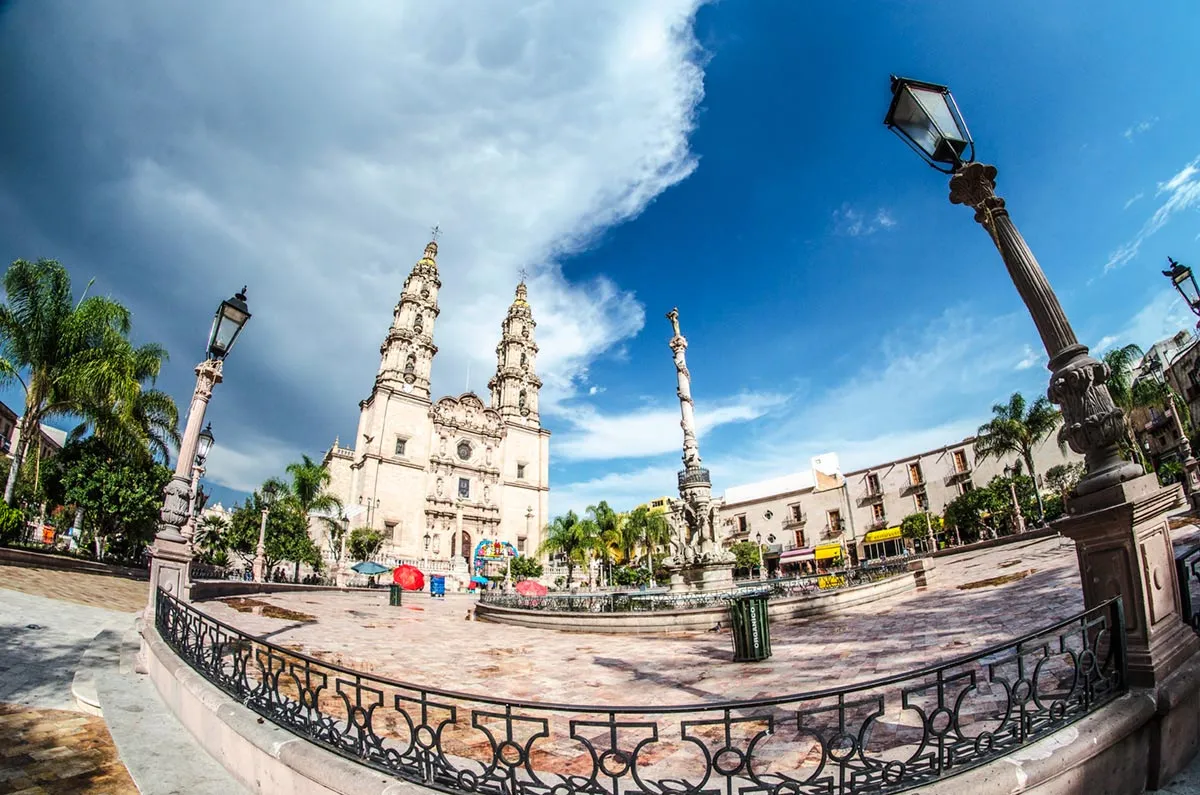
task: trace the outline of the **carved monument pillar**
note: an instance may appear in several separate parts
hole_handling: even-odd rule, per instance
[[[1182,495],[1178,485],[1160,489],[1155,477],[1120,456],[1118,445],[1124,431],[1122,410],[1114,405],[1106,385],[1109,368],[1089,355],[1088,348],[1080,343],[1036,259],[1009,216],[1003,199],[995,194],[996,167],[971,162],[958,170],[950,180],[950,201],[975,209],[975,218],[990,235],[1034,321],[1049,357],[1050,381],[1047,397],[1062,409],[1064,424],[1059,436],[1086,459],[1087,472],[1067,502],[1070,515],[1056,523],[1056,527],[1075,542],[1086,607],[1091,608],[1116,595],[1121,595],[1125,612],[1130,682],[1138,686],[1154,686],[1200,649],[1195,633],[1183,623],[1166,514],[1179,505]]]

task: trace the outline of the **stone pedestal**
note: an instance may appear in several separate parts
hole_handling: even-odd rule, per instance
[[[1130,684],[1139,687],[1155,687],[1200,649],[1196,634],[1183,622],[1167,517],[1184,505],[1182,491],[1178,484],[1161,489],[1154,475],[1147,475],[1070,500],[1071,515],[1053,524],[1056,530],[1075,541],[1086,607],[1090,609],[1115,596],[1122,596],[1125,620]]]
[[[192,552],[188,542],[181,540],[176,541],[159,535],[150,547],[151,560],[149,604],[146,615],[148,619],[154,615],[156,592],[156,588],[161,588],[170,594],[184,601],[190,601],[190,564],[192,560]]]
[[[732,563],[709,563],[666,567],[670,575],[669,589],[671,593],[698,593],[728,590],[734,588]]]
[[[935,573],[936,565],[933,559],[929,558],[919,558],[908,561],[907,569],[914,573],[914,577],[917,587],[929,587],[935,578]]]

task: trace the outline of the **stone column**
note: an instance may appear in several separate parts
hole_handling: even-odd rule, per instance
[[[694,405],[690,389],[690,374],[686,365],[687,340],[681,333],[678,321],[678,310],[674,308],[666,315],[672,324],[674,333],[669,345],[672,351],[677,372],[677,395],[681,405],[681,425],[684,435],[682,460],[686,468],[699,467],[701,462],[695,428]]]
[[[164,500],[156,537],[149,550],[151,556],[150,589],[147,617],[153,616],[156,588],[160,587],[181,599],[188,600],[190,587],[189,570],[192,554],[189,541],[180,531],[188,519],[191,494],[191,477],[199,435],[203,426],[206,409],[214,386],[222,381],[222,362],[218,360],[207,360],[196,366],[197,379],[173,476],[164,488]]]
[[[1106,385],[1109,368],[1089,355],[1087,347],[1080,344],[1042,270],[1009,216],[1003,199],[995,194],[996,167],[975,162],[960,168],[950,180],[950,202],[974,208],[975,218],[991,236],[1039,332],[1049,358],[1050,380],[1048,398],[1062,409],[1064,424],[1059,436],[1086,459],[1087,472],[1069,499],[1070,516],[1055,523],[1060,532],[1075,541],[1086,607],[1091,608],[1118,594],[1123,598],[1130,680],[1136,686],[1155,686],[1200,649],[1196,636],[1182,620],[1167,515],[1180,504],[1182,495],[1178,485],[1161,489],[1154,475],[1145,475],[1140,465],[1123,459],[1117,446],[1124,433],[1124,413],[1114,405]]]

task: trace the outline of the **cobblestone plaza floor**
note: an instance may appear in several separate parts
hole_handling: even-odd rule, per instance
[[[204,602],[198,606],[215,617],[278,644],[363,671],[404,681],[481,695],[566,704],[663,705],[761,697],[842,685],[915,669],[990,646],[1064,619],[1083,608],[1074,548],[1068,540],[1054,537],[940,559],[934,586],[807,620],[774,623],[772,630],[773,657],[761,663],[734,663],[728,630],[647,637],[570,633],[512,627],[467,620],[475,599],[466,596],[434,600],[423,594],[405,593],[403,607],[389,607],[385,589],[376,594],[296,593],[256,596],[252,602]],[[264,603],[299,615],[273,618],[262,614]],[[1176,541],[1196,535],[1195,526],[1175,531]],[[980,584],[994,577],[1009,580],[995,585]]]

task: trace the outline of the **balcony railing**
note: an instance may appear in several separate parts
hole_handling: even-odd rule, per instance
[[[155,630],[180,659],[236,703],[295,736],[375,771],[441,792],[498,795],[689,793],[820,795],[888,794],[915,789],[993,761],[1051,735],[1127,693],[1124,621],[1117,599],[1031,633],[963,656],[881,678],[814,691],[680,705],[576,705],[507,699],[490,694],[470,694],[390,678],[312,657],[216,620],[161,590],[156,591]],[[667,595],[661,602],[674,610],[691,598]],[[647,598],[647,609],[660,609],[657,598]]]
[[[678,472],[677,479],[679,488],[683,488],[689,485],[700,484],[710,484],[711,482],[709,469],[698,468],[696,469],[689,469]]]

